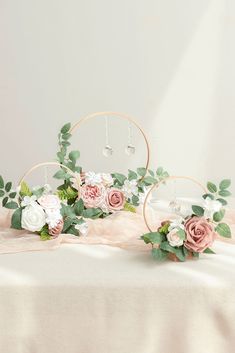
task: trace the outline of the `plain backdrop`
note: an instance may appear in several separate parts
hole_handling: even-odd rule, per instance
[[[151,145],[151,165],[156,169],[160,164],[172,174],[190,175],[203,182],[208,179],[216,181],[224,177],[231,177],[235,183],[235,122],[235,68],[235,0],[58,0],[0,0],[0,164],[0,174],[17,182],[22,173],[35,163],[55,158],[58,128],[68,121],[75,123],[83,116],[96,111],[110,110],[124,112],[134,117],[146,131]],[[96,123],[85,132],[80,134],[79,141],[83,146],[82,159],[89,162],[89,169],[99,170],[102,166],[103,156],[93,158],[96,141],[104,139],[104,123]],[[140,161],[128,160],[126,156],[108,160],[109,168],[114,172],[145,162],[140,152]],[[111,140],[122,142],[121,151],[126,144],[127,134],[115,128]]]

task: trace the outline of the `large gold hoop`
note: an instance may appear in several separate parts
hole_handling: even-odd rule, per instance
[[[169,180],[173,180],[182,179],[191,181],[202,189],[203,193],[207,193],[207,189],[198,181],[195,179],[191,177],[185,176],[170,176],[166,178],[153,185],[149,190],[146,196],[143,207],[143,215],[145,223],[147,227],[150,232],[154,232],[153,231],[148,222],[146,212],[146,208],[149,196],[154,189],[158,189],[160,185],[164,183]]]
[[[66,169],[70,175],[78,181],[77,183],[78,185],[78,192],[80,195],[80,183],[81,185],[80,175],[76,173],[75,173],[69,168],[68,167],[57,162],[44,162],[37,164],[32,167],[26,172],[25,173],[21,178],[18,185],[20,187],[22,182],[23,182],[28,175],[29,175],[35,170],[41,167],[46,166],[58,166],[58,167]]]
[[[141,127],[135,120],[135,119],[131,117],[126,114],[121,113],[117,112],[108,111],[104,111],[102,112],[97,112],[89,115],[82,118],[70,129],[70,133],[73,134],[81,125],[87,121],[99,116],[113,116],[121,118],[130,122],[137,127],[144,139],[146,145],[147,155],[146,164],[145,169],[146,167],[146,174],[148,169],[150,160],[150,150],[149,143],[147,137],[145,133]]]

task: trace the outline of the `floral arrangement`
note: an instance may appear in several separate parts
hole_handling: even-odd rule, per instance
[[[71,123],[63,125],[58,136],[59,150],[57,153],[57,159],[60,165],[60,169],[55,173],[54,178],[58,179],[62,182],[54,193],[49,185],[40,186],[31,188],[23,181],[16,190],[12,188],[12,182],[5,182],[0,175],[0,198],[2,198],[2,206],[6,208],[14,210],[11,221],[11,227],[20,230],[22,229],[39,234],[42,240],[47,240],[57,236],[61,233],[67,233],[77,235],[86,235],[88,231],[88,225],[85,218],[97,219],[95,218],[104,218],[117,211],[123,211],[136,212],[136,207],[142,203],[146,195],[147,188],[151,185],[167,177],[168,173],[161,168],[154,172],[145,168],[139,168],[135,171],[129,170],[128,175],[117,173],[106,173],[82,172],[82,168],[77,163],[80,156],[79,151],[68,151],[70,136]],[[69,173],[68,169],[74,173]]]
[[[224,199],[232,194],[228,189],[231,183],[230,179],[226,179],[221,181],[218,188],[214,183],[210,182],[207,183],[208,192],[202,196],[202,205],[193,205],[191,213],[185,217],[172,220],[166,220],[161,223],[161,225],[156,232],[152,232],[142,235],[141,238],[146,244],[152,244],[152,255],[154,259],[162,261],[168,258],[184,261],[188,258],[193,257],[199,257],[200,253],[214,254],[214,253],[211,247],[218,233],[222,237],[231,238],[231,231],[228,225],[222,221],[224,217],[225,213],[224,207],[228,202]]]

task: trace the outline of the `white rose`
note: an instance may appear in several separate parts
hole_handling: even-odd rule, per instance
[[[113,179],[111,175],[112,174],[107,173],[103,173],[101,174],[102,182],[104,185],[105,186],[112,186],[113,184]]]
[[[29,205],[24,208],[22,212],[21,226],[25,229],[33,232],[40,231],[43,226],[45,225],[46,221],[46,217],[45,213],[40,205],[34,204],[36,205]]]
[[[177,245],[177,247],[183,245],[183,238],[182,240],[178,234],[178,232],[179,230],[175,228],[176,229],[171,230],[167,235],[167,239],[169,243],[172,247],[176,247]]]

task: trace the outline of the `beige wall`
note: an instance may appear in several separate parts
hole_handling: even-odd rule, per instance
[[[50,159],[54,156],[57,130],[65,121],[75,122],[85,114],[101,110],[115,110],[125,112],[136,117],[148,133],[153,150],[152,165],[164,165],[171,173],[192,175],[202,180],[209,178],[216,180],[225,176],[231,176],[235,182],[234,152],[235,148],[235,67],[235,2],[231,0],[116,0],[0,0],[0,34],[1,38],[0,69],[0,167],[1,173],[15,180],[23,171],[36,162]],[[111,168],[117,170],[122,169],[123,161],[120,157]],[[91,159],[92,151],[88,148],[83,156]],[[100,163],[97,158],[93,161],[95,170],[100,168]],[[103,132],[103,125],[97,128],[97,134]]]

